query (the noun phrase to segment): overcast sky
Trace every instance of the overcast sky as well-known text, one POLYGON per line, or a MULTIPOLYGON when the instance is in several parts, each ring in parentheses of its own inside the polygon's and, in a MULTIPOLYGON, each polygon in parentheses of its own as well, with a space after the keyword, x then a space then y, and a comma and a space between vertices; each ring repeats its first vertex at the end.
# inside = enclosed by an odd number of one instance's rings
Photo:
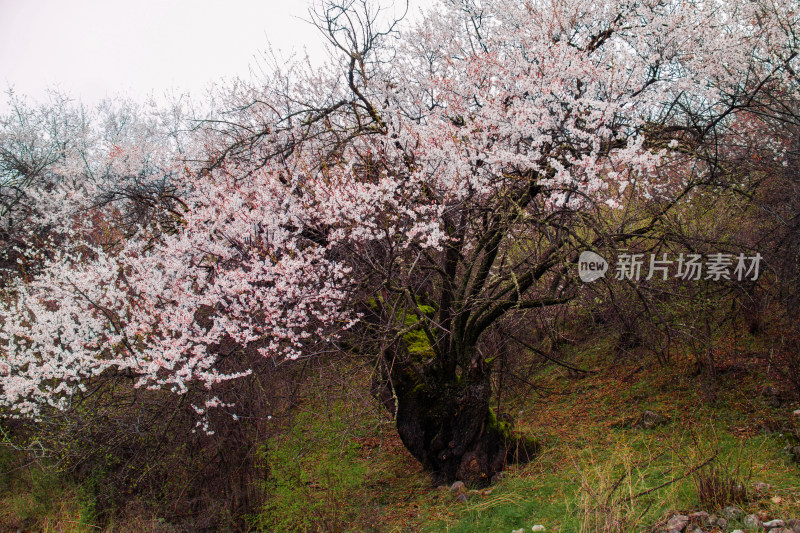
MULTIPOLYGON (((256 58, 271 43, 274 48, 286 52, 307 50, 313 61, 322 61, 324 50, 318 31, 302 19, 308 19, 309 0, 136 0, 0 0, 0 87, 4 90, 12 86, 17 93, 42 99, 47 88, 56 88, 88 103, 93 103, 107 96, 129 95, 140 100, 152 93, 158 98, 168 91, 200 92, 210 83, 224 77, 247 76, 256 58)), ((429 4, 430 0, 417 0, 416 4, 429 4)))

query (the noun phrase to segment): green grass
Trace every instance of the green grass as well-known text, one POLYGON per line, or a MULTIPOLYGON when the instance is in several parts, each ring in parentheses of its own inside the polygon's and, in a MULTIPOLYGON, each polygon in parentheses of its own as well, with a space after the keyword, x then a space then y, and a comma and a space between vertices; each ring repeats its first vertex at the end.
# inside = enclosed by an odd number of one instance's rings
MULTIPOLYGON (((265 502, 250 518, 250 527, 263 531, 444 532, 506 532, 542 523, 550 533, 645 532, 674 512, 719 511, 702 504, 697 490, 699 478, 715 469, 718 475, 750 488, 755 480, 772 484, 772 490, 764 494, 751 490, 749 500, 739 505, 747 512, 765 512, 769 517, 800 518, 800 470, 782 450, 787 439, 774 429, 797 429, 797 420, 790 415, 796 404, 772 408, 758 394, 764 383, 775 378, 755 361, 741 355, 759 347, 753 342, 720 358, 719 386, 715 404, 706 403, 691 355, 676 355, 668 367, 660 367, 643 353, 608 362, 614 339, 585 337, 578 345, 563 347, 562 356, 578 366, 599 370, 593 375, 575 375, 555 366, 536 367, 532 379, 551 391, 543 396, 525 394, 526 388, 509 389, 502 411, 516 415, 516 430, 535 437, 542 443, 542 453, 526 465, 509 467, 501 481, 488 489, 470 491, 468 503, 458 503, 447 487, 434 487, 429 477, 403 447, 390 420, 367 393, 368 369, 333 365, 317 376, 281 435, 261 445, 262 482, 256 487, 265 502), (665 416, 667 422, 652 429, 638 428, 634 423, 646 409, 665 416)), ((28 467, 12 475, 0 476, 0 503, 3 519, 37 525, 42 531, 56 523, 66 531, 98 530, 91 525, 91 490, 65 484, 50 472, 28 467)))
MULTIPOLYGON (((765 378, 755 367, 721 374, 718 400, 714 406, 704 403, 689 361, 675 360, 671 368, 659 368, 645 357, 602 368, 604 353, 613 342, 607 338, 567 348, 565 357, 588 368, 601 368, 599 373, 584 377, 571 377, 562 369, 546 366, 535 378, 556 392, 542 397, 511 397, 505 412, 521 412, 516 421, 518 430, 542 439, 543 452, 529 464, 508 469, 502 482, 488 489, 470 491, 467 504, 458 503, 446 487, 433 487, 425 473, 401 445, 391 424, 362 397, 357 425, 341 405, 327 415, 349 421, 343 426, 321 415, 320 407, 306 406, 318 413, 318 430, 347 435, 347 439, 329 440, 323 457, 306 474, 321 479, 324 471, 341 466, 357 478, 343 479, 328 486, 343 513, 333 529, 328 522, 309 520, 297 531, 409 531, 440 532, 509 531, 542 523, 551 532, 645 532, 675 511, 720 510, 701 506, 697 491, 697 479, 715 465, 718 473, 750 487, 755 480, 772 484, 774 488, 768 495, 751 491, 751 499, 740 506, 749 512, 765 511, 772 516, 800 516, 800 470, 782 453, 783 439, 764 428, 794 423, 788 416, 789 406, 778 409, 767 406, 756 393, 765 378), (647 410, 654 410, 668 418, 665 424, 652 429, 636 429, 631 422, 647 410), (775 494, 783 497, 780 505, 770 501, 775 494)), ((290 513, 291 506, 276 505, 268 510, 273 517, 290 513)), ((289 447, 295 454, 304 436, 289 447)), ((290 494, 300 485, 290 483, 290 494)), ((304 418, 305 431, 312 431, 304 418)))
MULTIPOLYGON (((650 361, 634 360, 581 379, 569 379, 565 373, 552 368, 538 377, 553 384, 560 383, 564 393, 537 400, 523 399, 514 404, 525 408, 517 426, 543 439, 544 453, 529 465, 511 470, 489 496, 478 494, 449 518, 427 526, 428 531, 509 531, 541 523, 550 531, 573 532, 612 531, 646 531, 673 512, 701 510, 718 513, 719 509, 703 507, 697 494, 697 481, 715 465, 721 474, 749 487, 757 480, 774 485, 770 494, 760 494, 753 490, 749 501, 741 505, 748 512, 766 511, 772 517, 800 517, 800 470, 782 451, 785 438, 766 432, 765 427, 796 424, 787 416, 792 407, 770 408, 756 394, 766 376, 752 370, 720 376, 719 399, 713 407, 703 402, 695 379, 687 369, 658 369, 650 361), (619 422, 634 419, 645 410, 654 410, 669 418, 665 425, 652 429, 634 429, 619 422), (770 499, 776 495, 783 496, 780 505, 770 499), (713 458, 707 467, 697 468, 713 458)), ((586 365, 596 362, 596 345, 576 360, 586 365)))
POLYGON ((341 530, 356 518, 358 506, 349 498, 365 481, 366 468, 358 461, 358 438, 363 436, 365 428, 348 426, 339 405, 325 417, 309 411, 301 411, 295 418, 292 426, 285 434, 263 446, 260 454, 266 477, 263 483, 266 501, 262 511, 252 518, 251 523, 254 529, 270 531, 313 531, 321 524, 328 530, 341 530))
POLYGON ((0 531, 13 530, 52 532, 58 531, 79 533, 98 530, 95 524, 93 493, 86 487, 65 481, 55 467, 34 463, 25 464, 23 455, 8 446, 1 446, 0 451, 0 527, 0 531))

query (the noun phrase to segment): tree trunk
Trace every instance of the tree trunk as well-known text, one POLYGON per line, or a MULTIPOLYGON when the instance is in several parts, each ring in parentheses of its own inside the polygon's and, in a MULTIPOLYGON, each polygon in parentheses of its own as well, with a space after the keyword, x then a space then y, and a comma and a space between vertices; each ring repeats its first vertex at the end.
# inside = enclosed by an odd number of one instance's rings
POLYGON ((511 421, 498 420, 490 408, 491 386, 489 369, 484 363, 470 365, 470 369, 462 375, 454 371, 447 373, 433 367, 425 367, 423 375, 419 375, 419 367, 394 361, 392 380, 396 402, 396 422, 399 435, 405 446, 433 476, 436 483, 451 483, 458 479, 471 486, 484 486, 489 484, 495 474, 501 471, 507 463, 521 460, 526 461, 535 453, 536 443, 531 440, 515 439, 511 434, 511 421))

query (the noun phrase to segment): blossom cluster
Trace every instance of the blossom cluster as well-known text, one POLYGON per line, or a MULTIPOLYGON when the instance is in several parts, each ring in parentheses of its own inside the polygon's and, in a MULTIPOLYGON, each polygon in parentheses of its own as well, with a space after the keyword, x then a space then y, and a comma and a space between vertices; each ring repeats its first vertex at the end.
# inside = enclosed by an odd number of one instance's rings
MULTIPOLYGON (((480 5, 447 3, 431 11, 388 51, 355 51, 316 71, 279 71, 262 87, 234 86, 224 103, 231 112, 208 121, 208 127, 185 137, 168 135, 145 120, 127 136, 77 129, 68 136, 84 140, 64 157, 43 160, 42 180, 18 183, 29 187, 24 217, 31 229, 58 227, 71 237, 56 243, 37 271, 7 284, 0 306, 0 405, 34 417, 44 406, 65 409, 90 379, 113 372, 134 376, 136 385, 185 392, 193 381, 213 390, 215 383, 247 374, 220 371, 218 348, 223 338, 277 359, 311 354, 359 320, 349 304, 352 293, 367 281, 355 277, 356 270, 371 268, 389 281, 402 269, 409 276, 421 256, 433 264, 453 241, 461 241, 466 254, 494 214, 507 211, 520 227, 558 212, 619 205, 625 194, 666 197, 685 186, 684 172, 703 172, 703 165, 692 160, 689 147, 698 135, 686 117, 732 127, 740 93, 782 79, 785 64, 798 62, 792 29, 798 25, 798 12, 790 0, 710 2, 647 1, 606 4, 592 0, 488 0, 480 5), (125 208, 152 204, 135 202, 142 190, 171 198, 159 215, 122 232, 113 222, 125 208), (409 261, 397 261, 399 252, 409 252, 409 261)), ((758 276, 757 259, 708 257, 706 277, 758 276)), ((21 128, 17 133, 22 153, 48 137, 21 128)), ((622 277, 638 276, 642 259, 632 256, 617 270, 622 277)), ((668 275, 664 258, 650 261, 650 274, 668 275)), ((125 131, 116 112, 107 114, 108 131, 125 131)), ((699 258, 679 257, 680 272, 688 272, 699 258)), ((208 407, 219 404, 210 390, 208 407)))

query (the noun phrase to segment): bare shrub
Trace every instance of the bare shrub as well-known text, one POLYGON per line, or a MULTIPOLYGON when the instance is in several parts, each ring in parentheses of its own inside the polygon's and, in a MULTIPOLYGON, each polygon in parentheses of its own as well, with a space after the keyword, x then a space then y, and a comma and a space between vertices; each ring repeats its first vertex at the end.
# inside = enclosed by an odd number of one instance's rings
POLYGON ((202 406, 209 391, 192 389, 182 396, 165 391, 136 389, 132 385, 132 379, 122 376, 94 381, 83 398, 77 399, 68 411, 50 413, 37 423, 16 423, 11 437, 32 459, 81 485, 91 500, 98 524, 110 524, 121 516, 158 517, 182 530, 245 530, 244 516, 263 504, 263 496, 258 488, 257 449, 281 431, 298 394, 307 369, 304 360, 281 365, 245 350, 231 350, 225 357, 224 365, 234 368, 247 363, 255 370, 248 378, 221 383, 214 391, 221 401, 232 406, 209 409, 206 416, 209 432, 203 431, 201 420, 193 406, 202 406), (138 506, 133 512, 128 505, 135 501, 138 506))
POLYGON ((691 475, 696 488, 699 502, 702 508, 713 509, 723 508, 730 505, 746 503, 749 498, 747 487, 750 476, 741 470, 738 463, 732 469, 726 465, 714 462, 706 467, 698 470, 691 475))
POLYGON ((580 473, 580 485, 577 511, 581 520, 581 533, 626 533, 645 529, 649 524, 651 510, 660 508, 673 499, 675 487, 673 482, 653 486, 653 482, 650 478, 658 469, 655 463, 661 454, 653 453, 639 455, 629 445, 621 445, 611 450, 610 455, 598 459, 591 455, 581 464, 576 466, 580 473))

